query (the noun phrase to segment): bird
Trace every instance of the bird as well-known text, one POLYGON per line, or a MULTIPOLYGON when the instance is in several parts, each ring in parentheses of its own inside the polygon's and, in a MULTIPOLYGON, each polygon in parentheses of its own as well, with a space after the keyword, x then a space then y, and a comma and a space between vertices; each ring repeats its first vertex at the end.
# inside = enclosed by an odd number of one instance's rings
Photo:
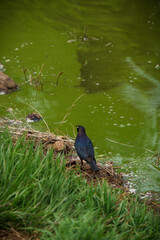
POLYGON ((82 167, 83 165, 83 160, 85 160, 91 167, 92 171, 97 172, 99 171, 99 169, 96 164, 96 160, 94 154, 94 149, 93 144, 89 137, 86 134, 85 128, 83 126, 79 125, 77 125, 77 136, 75 142, 75 148, 78 155, 81 161, 82 167))

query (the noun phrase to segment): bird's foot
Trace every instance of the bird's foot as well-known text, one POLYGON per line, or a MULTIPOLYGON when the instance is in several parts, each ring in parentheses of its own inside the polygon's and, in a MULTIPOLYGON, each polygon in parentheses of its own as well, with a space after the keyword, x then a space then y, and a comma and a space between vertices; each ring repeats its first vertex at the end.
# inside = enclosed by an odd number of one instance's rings
POLYGON ((83 166, 81 165, 80 169, 83 170, 83 166))

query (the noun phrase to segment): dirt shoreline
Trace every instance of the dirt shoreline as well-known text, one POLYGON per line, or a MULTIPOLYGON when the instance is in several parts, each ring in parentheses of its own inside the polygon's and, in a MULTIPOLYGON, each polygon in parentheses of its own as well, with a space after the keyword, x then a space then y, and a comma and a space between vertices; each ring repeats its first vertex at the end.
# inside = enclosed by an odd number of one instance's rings
POLYGON ((48 132, 40 132, 33 129, 28 125, 24 126, 23 122, 5 119, 0 119, 0 131, 4 131, 7 127, 9 131, 12 135, 14 143, 17 141, 19 136, 24 136, 25 141, 34 141, 34 148, 36 149, 39 144, 41 144, 45 155, 48 149, 54 149, 54 153, 53 158, 54 160, 58 153, 63 153, 67 161, 66 166, 67 170, 74 170, 76 175, 82 175, 86 180, 89 183, 93 181, 94 184, 98 182, 106 179, 109 185, 113 187, 119 188, 125 190, 123 178, 121 174, 117 174, 114 167, 112 162, 107 162, 107 166, 103 165, 99 162, 96 163, 99 168, 99 172, 95 173, 91 170, 89 165, 85 162, 82 170, 80 167, 81 163, 75 151, 74 146, 74 140, 66 136, 58 136, 52 133, 48 132))
MULTIPOLYGON (((130 188, 128 184, 123 177, 124 173, 117 173, 116 170, 117 169, 111 161, 104 165, 99 162, 96 163, 99 168, 99 172, 94 173, 86 162, 84 162, 83 169, 81 169, 81 162, 79 158, 76 153, 74 146, 74 140, 66 136, 62 136, 56 135, 50 132, 42 132, 32 129, 30 125, 28 124, 25 125, 24 122, 7 119, 0 119, 0 132, 5 130, 7 127, 13 138, 14 144, 18 140, 19 136, 23 136, 26 141, 34 141, 34 145, 35 151, 41 143, 45 155, 48 149, 54 149, 53 160, 57 159, 56 158, 57 154, 64 154, 66 161, 66 167, 67 171, 75 171, 75 174, 83 177, 89 185, 92 181, 94 185, 102 181, 106 180, 111 187, 121 189, 126 194, 135 194, 130 192, 130 188)), ((156 201, 154 197, 153 198, 141 200, 146 201, 147 205, 151 206, 156 212, 160 213, 160 204, 156 201)))

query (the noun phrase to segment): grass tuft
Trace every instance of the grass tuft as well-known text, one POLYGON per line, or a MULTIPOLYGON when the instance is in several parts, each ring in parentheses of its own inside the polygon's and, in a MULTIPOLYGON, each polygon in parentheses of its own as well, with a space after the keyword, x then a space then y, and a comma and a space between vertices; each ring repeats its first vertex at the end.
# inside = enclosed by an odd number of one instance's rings
POLYGON ((85 239, 103 239, 107 240, 115 239, 119 240, 124 239, 158 239, 160 236, 159 216, 155 216, 152 211, 148 211, 144 203, 139 202, 138 198, 124 198, 120 200, 119 195, 123 193, 119 190, 110 188, 106 181, 93 187, 93 184, 89 185, 79 176, 75 175, 74 171, 68 171, 65 167, 65 161, 64 156, 58 155, 55 161, 53 157, 54 153, 51 149, 44 156, 41 146, 34 148, 33 142, 28 143, 24 142, 24 138, 20 137, 14 145, 11 135, 5 130, 0 136, 0 228, 4 229, 12 227, 18 230, 25 230, 31 232, 38 232, 40 235, 40 239, 48 239, 67 240, 74 239, 78 240, 85 239))

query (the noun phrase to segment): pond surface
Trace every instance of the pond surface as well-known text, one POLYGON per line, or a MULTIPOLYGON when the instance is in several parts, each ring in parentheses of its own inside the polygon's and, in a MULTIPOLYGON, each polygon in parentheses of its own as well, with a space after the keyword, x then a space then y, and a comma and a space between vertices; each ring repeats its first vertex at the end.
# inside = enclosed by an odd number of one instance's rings
MULTIPOLYGON (((0 96, 0 116, 24 120, 27 115, 37 109, 41 114, 47 123, 51 132, 62 133, 75 137, 75 125, 79 124, 85 126, 88 135, 94 143, 97 160, 104 161, 112 160, 116 166, 122 166, 121 171, 131 174, 132 182, 139 191, 160 191, 160 166, 156 155, 160 150, 160 26, 160 1, 132 1, 122 0, 118 1, 102 0, 98 1, 90 0, 86 2, 81 0, 72 0, 66 1, 62 0, 52 1, 37 0, 31 1, 25 0, 5 1, 1 0, 0 5, 1 12, 0 17, 0 63, 5 67, 5 73, 15 80, 20 87, 19 91, 6 95, 0 96), (37 77, 42 71, 40 81, 43 81, 43 90, 36 88, 29 80, 37 77), (22 69, 26 69, 26 79, 22 69)), ((47 131, 46 125, 42 122, 32 124, 33 127, 42 131, 47 131)))

